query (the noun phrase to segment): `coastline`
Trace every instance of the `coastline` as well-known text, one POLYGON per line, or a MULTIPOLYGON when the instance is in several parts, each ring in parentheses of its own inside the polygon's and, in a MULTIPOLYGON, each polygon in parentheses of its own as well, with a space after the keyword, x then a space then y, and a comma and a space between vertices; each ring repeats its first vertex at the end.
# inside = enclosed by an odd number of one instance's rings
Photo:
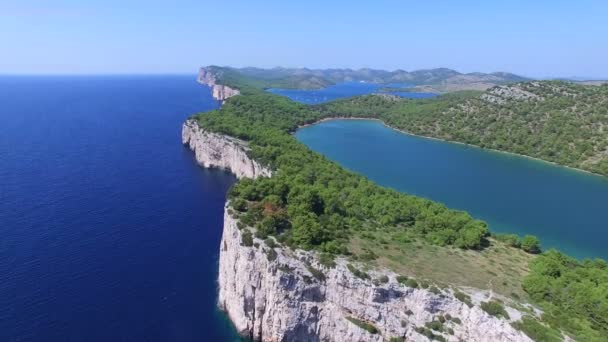
POLYGON ((353 117, 330 117, 321 119, 312 123, 298 126, 294 131, 295 132, 300 129, 319 124, 326 121, 345 120, 359 120, 378 121, 384 126, 399 133, 415 137, 434 140, 449 143, 457 144, 480 149, 488 151, 520 157, 521 157, 537 161, 550 164, 554 166, 562 167, 570 170, 580 172, 591 175, 601 177, 604 179, 608 180, 608 176, 596 173, 591 171, 569 166, 546 160, 540 158, 512 152, 483 147, 467 143, 456 141, 421 135, 416 134, 405 131, 391 126, 382 120, 375 118, 353 117))

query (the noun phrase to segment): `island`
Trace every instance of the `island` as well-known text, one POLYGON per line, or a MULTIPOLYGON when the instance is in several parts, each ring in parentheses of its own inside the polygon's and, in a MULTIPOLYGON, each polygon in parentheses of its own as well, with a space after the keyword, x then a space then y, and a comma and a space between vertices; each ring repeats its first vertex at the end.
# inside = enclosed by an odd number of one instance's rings
MULTIPOLYGON (((378 118, 389 125, 409 132, 513 152, 606 174, 604 123, 606 119, 605 102, 606 87, 576 85, 565 82, 530 81, 496 85, 483 92, 472 91, 444 95, 434 99, 410 100, 383 95, 368 95, 309 107, 263 90, 273 84, 293 84, 295 76, 269 71, 204 67, 198 80, 212 87, 214 97, 223 103, 221 109, 192 116, 183 125, 181 142, 194 151, 198 164, 230 170, 239 180, 228 194, 220 252, 218 304, 242 336, 258 341, 559 341, 563 340, 602 341, 608 333, 608 264, 601 259, 580 261, 553 250, 541 253, 538 239, 507 234, 492 234, 484 222, 435 202, 384 188, 361 176, 348 171, 299 143, 291 134, 299 127, 332 117, 378 118), (528 129, 544 128, 535 135, 552 136, 573 151, 562 160, 551 153, 535 155, 544 149, 517 141, 484 146, 523 122, 528 129), (549 130, 553 114, 570 123, 564 108, 583 108, 584 127, 567 138, 549 130), (486 120, 497 123, 484 128, 479 112, 495 107, 486 120), (579 143, 591 151, 571 161, 579 143), (426 267, 410 267, 414 258, 424 258, 426 267), (520 145, 531 148, 519 152, 520 145)), ((331 82, 319 75, 307 76, 305 84, 331 82)))

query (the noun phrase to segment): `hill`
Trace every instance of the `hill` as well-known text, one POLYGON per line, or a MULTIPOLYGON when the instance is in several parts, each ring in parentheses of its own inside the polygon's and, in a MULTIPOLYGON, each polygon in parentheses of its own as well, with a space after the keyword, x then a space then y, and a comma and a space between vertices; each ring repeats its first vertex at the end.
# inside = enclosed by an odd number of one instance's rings
POLYGON ((435 92, 448 92, 460 90, 483 90, 493 86, 527 80, 526 78, 516 75, 502 72, 490 73, 470 73, 466 74, 445 68, 412 71, 410 72, 402 70, 389 71, 367 68, 354 70, 350 69, 319 69, 297 68, 275 68, 271 69, 247 68, 207 67, 218 74, 222 74, 227 86, 239 84, 241 87, 245 84, 260 88, 275 88, 316 89, 326 87, 337 83, 358 81, 385 84, 404 84, 409 87, 414 87, 435 92))
POLYGON ((563 81, 534 81, 493 87, 484 92, 471 92, 457 93, 430 100, 409 100, 374 95, 342 100, 320 106, 338 116, 359 116, 379 118, 389 125, 409 133, 469 144, 492 149, 520 154, 608 176, 608 86, 585 86, 563 81))

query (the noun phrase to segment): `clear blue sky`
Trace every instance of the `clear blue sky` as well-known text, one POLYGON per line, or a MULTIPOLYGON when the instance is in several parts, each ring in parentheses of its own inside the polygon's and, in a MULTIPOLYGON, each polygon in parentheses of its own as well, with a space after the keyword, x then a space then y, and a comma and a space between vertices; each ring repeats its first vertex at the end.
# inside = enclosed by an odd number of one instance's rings
POLYGON ((198 66, 209 64, 264 67, 285 66, 374 68, 411 70, 425 68, 448 67, 465 72, 509 71, 530 76, 569 76, 608 77, 608 0, 519 0, 503 1, 405 0, 349 1, 313 0, 301 1, 175 0, 171 1, 87 0, 0 0, 0 73, 192 73, 198 66))

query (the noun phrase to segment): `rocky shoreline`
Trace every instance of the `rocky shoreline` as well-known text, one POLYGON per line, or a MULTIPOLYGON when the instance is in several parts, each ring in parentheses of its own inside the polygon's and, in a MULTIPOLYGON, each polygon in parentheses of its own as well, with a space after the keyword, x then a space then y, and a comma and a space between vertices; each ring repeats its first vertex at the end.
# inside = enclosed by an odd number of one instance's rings
MULTIPOLYGON (((385 341, 428 341, 430 336, 450 341, 531 341, 526 335, 512 327, 510 323, 516 321, 522 316, 521 312, 509 306, 509 302, 503 298, 510 320, 493 316, 480 309, 480 302, 499 298, 491 292, 474 289, 457 289, 467 293, 471 301, 466 303, 456 298, 454 288, 426 289, 409 287, 397 281, 397 275, 387 270, 368 270, 368 279, 352 271, 363 267, 338 258, 334 267, 322 266, 314 252, 294 251, 286 247, 272 246, 254 237, 248 243, 242 239, 246 231, 253 232, 251 227, 240 227, 227 202, 224 218, 223 236, 220 247, 219 278, 219 305, 228 315, 241 335, 257 341, 385 341)), ((195 121, 189 120, 183 125, 182 142, 195 152, 198 163, 204 167, 218 167, 230 170, 239 178, 269 177, 273 173, 249 157, 247 143, 238 139, 202 130, 195 121)))

